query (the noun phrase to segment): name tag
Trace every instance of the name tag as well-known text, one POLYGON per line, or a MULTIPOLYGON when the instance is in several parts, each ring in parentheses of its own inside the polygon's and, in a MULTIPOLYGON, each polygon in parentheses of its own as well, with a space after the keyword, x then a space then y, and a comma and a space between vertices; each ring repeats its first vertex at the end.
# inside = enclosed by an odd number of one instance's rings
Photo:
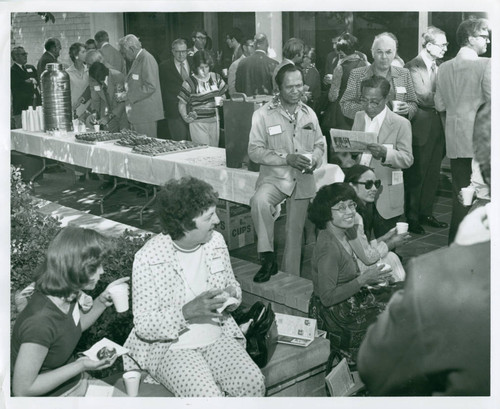
POLYGON ((396 185, 404 183, 403 182, 403 172, 400 170, 396 171, 393 171, 392 174, 392 185, 396 185))
POLYGON ((396 86, 396 93, 399 94, 404 94, 408 91, 406 91, 406 87, 402 86, 396 86))
POLYGON ((214 84, 210 86, 210 89, 213 91, 218 91, 218 88, 216 84, 214 84))
POLYGON ((139 75, 137 74, 132 74, 132 79, 137 80, 139 80, 139 75))
POLYGON ((78 304, 76 304, 74 308, 72 316, 74 321, 75 325, 79 325, 78 324, 80 320, 80 313, 78 304))
POLYGON ((223 262, 221 257, 217 257, 212 260, 211 266, 211 270, 213 273, 220 272, 225 270, 223 262))
POLYGON ((274 126, 268 127, 268 132, 270 136, 280 134, 282 133, 282 129, 280 124, 274 126))
POLYGON ((101 91, 101 87, 99 86, 94 86, 94 90, 97 92, 101 91))
POLYGON ((30 68, 26 68, 28 69, 26 70, 28 73, 32 73, 34 71, 30 68))

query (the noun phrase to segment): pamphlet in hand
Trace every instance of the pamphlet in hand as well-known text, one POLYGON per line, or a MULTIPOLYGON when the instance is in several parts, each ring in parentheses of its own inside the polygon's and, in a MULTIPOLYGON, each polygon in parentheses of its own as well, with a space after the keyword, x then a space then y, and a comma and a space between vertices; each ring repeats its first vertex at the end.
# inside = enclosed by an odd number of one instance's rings
POLYGON ((373 143, 377 143, 377 134, 373 132, 352 131, 332 128, 330 131, 330 135, 332 143, 332 146, 335 152, 363 152, 368 150, 366 145, 373 143))
POLYGON ((311 344, 314 340, 316 332, 316 326, 317 324, 315 319, 307 318, 285 314, 275 313, 278 332, 278 343, 280 343, 305 347, 311 344))

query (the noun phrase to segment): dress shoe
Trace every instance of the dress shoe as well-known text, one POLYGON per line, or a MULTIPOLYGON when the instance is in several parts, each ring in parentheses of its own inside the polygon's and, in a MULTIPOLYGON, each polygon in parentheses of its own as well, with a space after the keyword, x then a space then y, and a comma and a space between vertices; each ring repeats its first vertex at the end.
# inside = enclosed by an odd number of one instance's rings
POLYGON ((422 226, 416 221, 409 220, 408 222, 409 228, 408 226, 408 231, 412 233, 419 234, 424 234, 426 233, 422 226))
POLYGON ((448 224, 447 223, 438 221, 434 216, 427 216, 423 217, 420 217, 420 223, 431 226, 431 227, 440 228, 447 228, 448 226, 448 224))
POLYGON ((254 277, 253 281, 258 283, 265 282, 269 280, 271 276, 277 274, 278 270, 277 263, 275 259, 275 255, 274 252, 263 252, 261 254, 262 266, 254 277))

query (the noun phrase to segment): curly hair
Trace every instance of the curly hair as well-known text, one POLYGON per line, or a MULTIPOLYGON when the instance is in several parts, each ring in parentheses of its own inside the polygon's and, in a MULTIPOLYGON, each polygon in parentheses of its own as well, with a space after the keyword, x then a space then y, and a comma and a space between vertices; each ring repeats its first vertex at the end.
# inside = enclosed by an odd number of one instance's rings
POLYGON ((72 44, 69 49, 69 54, 70 58, 73 63, 76 61, 76 57, 77 57, 79 53, 82 48, 85 49, 85 44, 79 42, 75 42, 77 43, 72 44))
POLYGON ((216 205, 218 200, 218 195, 208 183, 193 177, 184 177, 179 180, 173 179, 169 181, 163 186, 158 195, 156 209, 162 228, 162 232, 171 236, 174 241, 183 238, 185 233, 196 228, 194 219, 202 214, 211 207, 216 205))
POLYGON ((308 210, 308 219, 320 230, 324 230, 328 222, 332 220, 332 213, 331 208, 336 204, 342 201, 351 200, 356 202, 357 196, 353 188, 347 183, 334 183, 322 187, 317 193, 308 210))
POLYGON ((94 230, 75 227, 62 228, 49 245, 43 265, 36 280, 36 288, 43 294, 59 297, 68 297, 84 288, 101 265, 110 247, 110 240, 94 230))

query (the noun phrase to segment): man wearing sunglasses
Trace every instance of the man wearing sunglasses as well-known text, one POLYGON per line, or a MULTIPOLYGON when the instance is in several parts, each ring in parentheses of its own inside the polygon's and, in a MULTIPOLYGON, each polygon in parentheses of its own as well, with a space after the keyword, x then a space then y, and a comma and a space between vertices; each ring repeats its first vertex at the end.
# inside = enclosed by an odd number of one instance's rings
POLYGON ((414 164, 404 172, 405 192, 405 211, 410 233, 425 234, 422 224, 438 228, 447 228, 447 224, 436 219, 433 215, 433 207, 437 192, 439 181, 441 162, 444 155, 444 130, 438 113, 435 109, 434 100, 438 67, 447 49, 448 44, 445 32, 431 25, 422 35, 422 49, 418 56, 408 62, 405 66, 410 72, 417 97, 417 113, 412 121, 412 149, 414 157, 414 164))
POLYGON ((450 160, 452 183, 452 216, 450 226, 448 242, 452 243, 460 223, 465 216, 468 209, 460 204, 458 197, 461 188, 469 185, 472 172, 471 166, 473 154, 472 137, 474 123, 478 109, 484 102, 491 91, 486 80, 491 69, 491 59, 479 57, 487 51, 489 40, 488 22, 484 19, 469 19, 462 22, 457 30, 457 42, 461 47, 456 57, 442 64, 439 68, 437 77, 436 92, 434 97, 436 110, 440 112, 445 123, 446 154, 450 160))
POLYGON ((385 234, 395 226, 399 218, 404 212, 404 190, 402 169, 410 167, 413 163, 411 126, 409 120, 389 110, 386 105, 390 89, 390 82, 383 77, 373 76, 361 82, 361 96, 360 101, 364 110, 356 113, 352 129, 354 131, 373 132, 377 134, 377 142, 367 145, 368 150, 361 155, 361 164, 371 167, 381 182, 381 188, 376 203, 376 209, 380 217, 374 230, 377 238, 385 234))

